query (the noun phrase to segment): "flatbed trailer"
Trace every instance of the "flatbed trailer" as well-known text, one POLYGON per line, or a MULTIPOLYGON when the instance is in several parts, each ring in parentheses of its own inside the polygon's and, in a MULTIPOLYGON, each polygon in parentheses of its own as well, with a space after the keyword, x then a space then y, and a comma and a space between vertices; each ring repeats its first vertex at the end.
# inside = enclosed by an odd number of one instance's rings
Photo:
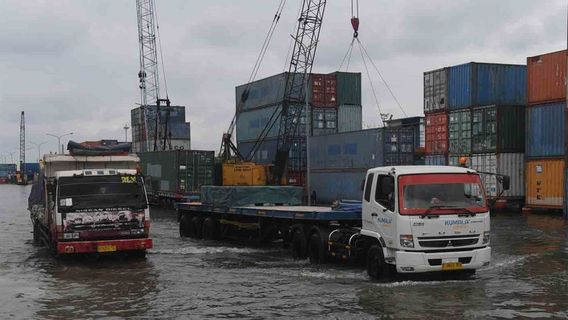
POLYGON ((341 228, 357 228, 361 226, 361 203, 354 202, 341 205, 337 208, 312 206, 257 206, 227 207, 196 203, 180 203, 176 206, 178 213, 180 232, 180 236, 185 236, 210 240, 227 239, 243 239, 264 243, 282 239, 285 247, 289 248, 294 257, 302 259, 309 257, 314 263, 323 262, 326 258, 329 235, 332 231, 341 228))

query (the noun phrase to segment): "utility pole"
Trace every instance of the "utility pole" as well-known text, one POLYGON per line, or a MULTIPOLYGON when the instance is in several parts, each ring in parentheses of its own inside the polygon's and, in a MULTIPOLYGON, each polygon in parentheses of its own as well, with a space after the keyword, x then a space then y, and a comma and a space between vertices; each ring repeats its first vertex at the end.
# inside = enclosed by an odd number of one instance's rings
POLYGON ((130 128, 127 123, 125 123, 123 128, 125 131, 125 140, 123 141, 128 142, 127 136, 128 130, 129 128, 130 130, 130 128))

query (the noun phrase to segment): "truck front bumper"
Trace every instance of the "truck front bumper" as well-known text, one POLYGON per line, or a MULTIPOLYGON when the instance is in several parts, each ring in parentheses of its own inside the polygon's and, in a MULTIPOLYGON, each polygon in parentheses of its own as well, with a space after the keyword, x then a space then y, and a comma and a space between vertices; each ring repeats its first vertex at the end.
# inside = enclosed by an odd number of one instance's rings
POLYGON ((83 241, 61 242, 57 243, 57 253, 60 254, 93 253, 108 253, 124 251, 141 250, 149 249, 153 247, 153 241, 149 238, 142 238, 140 239, 129 239, 111 240, 89 241, 83 241))
POLYGON ((489 264, 491 253, 491 247, 467 251, 451 252, 438 252, 434 253, 422 252, 398 251, 395 256, 396 262, 396 268, 399 273, 413 273, 430 272, 450 270, 468 270, 477 269, 489 264), (450 265, 450 269, 445 267, 450 265))

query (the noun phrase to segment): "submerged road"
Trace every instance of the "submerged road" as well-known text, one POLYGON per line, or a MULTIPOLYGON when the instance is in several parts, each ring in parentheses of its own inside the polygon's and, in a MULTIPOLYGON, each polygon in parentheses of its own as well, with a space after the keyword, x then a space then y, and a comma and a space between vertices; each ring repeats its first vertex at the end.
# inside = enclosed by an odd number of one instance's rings
POLYGON ((346 319, 433 319, 544 318, 557 319, 568 318, 568 226, 561 217, 514 214, 497 214, 492 217, 491 245, 493 249, 492 264, 481 270, 471 280, 408 279, 379 283, 371 282, 364 270, 340 265, 313 266, 304 261, 295 261, 284 251, 276 247, 258 248, 225 243, 180 239, 174 211, 152 210, 153 222, 151 231, 155 246, 144 260, 105 259, 98 261, 59 261, 52 258, 45 249, 32 245, 31 223, 26 208, 29 187, 0 184, 0 319, 140 318, 144 319, 207 318, 269 319, 273 318, 346 319))

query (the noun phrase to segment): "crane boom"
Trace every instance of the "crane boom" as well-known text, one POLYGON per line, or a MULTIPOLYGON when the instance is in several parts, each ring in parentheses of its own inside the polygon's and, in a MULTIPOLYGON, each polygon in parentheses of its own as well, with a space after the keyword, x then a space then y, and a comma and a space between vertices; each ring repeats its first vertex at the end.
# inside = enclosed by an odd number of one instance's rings
POLYGON ((26 174, 25 161, 25 155, 26 151, 25 142, 25 115, 23 110, 21 113, 20 134, 20 168, 19 166, 20 172, 20 179, 22 180, 17 183, 26 184, 26 180, 27 178, 26 174))
MULTIPOLYGON (((312 69, 314 61, 326 5, 326 0, 304 0, 303 3, 294 40, 294 45, 287 75, 286 86, 280 119, 280 124, 277 143, 277 148, 272 177, 272 182, 280 182, 286 170, 290 149, 294 140, 298 138, 298 126, 305 103, 305 99, 307 94, 306 89, 312 69)), ((306 132, 307 135, 311 133, 306 132)))

